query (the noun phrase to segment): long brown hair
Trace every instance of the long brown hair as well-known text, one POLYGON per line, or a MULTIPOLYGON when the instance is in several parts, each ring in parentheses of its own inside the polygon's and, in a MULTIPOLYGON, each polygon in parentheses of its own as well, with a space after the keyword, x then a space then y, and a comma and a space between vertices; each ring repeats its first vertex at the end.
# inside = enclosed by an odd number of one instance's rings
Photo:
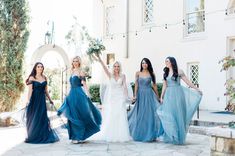
POLYGON ((36 69, 39 64, 41 64, 43 68, 43 70, 41 74, 43 77, 44 65, 40 62, 36 62, 30 74, 26 80, 26 84, 29 84, 29 79, 31 76, 35 78, 36 80, 36 73, 37 75, 36 69))
POLYGON ((156 81, 156 80, 153 69, 151 62, 148 58, 143 58, 140 64, 140 71, 141 73, 143 69, 142 64, 142 62, 145 61, 148 66, 147 69, 150 74, 152 81, 155 85, 156 81))
MULTIPOLYGON (((176 82, 179 75, 178 72, 178 66, 175 58, 174 57, 170 57, 170 56, 166 58, 167 60, 168 58, 172 66, 173 72, 172 78, 173 76, 174 78, 174 79, 176 82)), ((169 74, 169 69, 170 68, 166 67, 163 69, 164 73, 163 76, 164 80, 166 80, 169 74)))

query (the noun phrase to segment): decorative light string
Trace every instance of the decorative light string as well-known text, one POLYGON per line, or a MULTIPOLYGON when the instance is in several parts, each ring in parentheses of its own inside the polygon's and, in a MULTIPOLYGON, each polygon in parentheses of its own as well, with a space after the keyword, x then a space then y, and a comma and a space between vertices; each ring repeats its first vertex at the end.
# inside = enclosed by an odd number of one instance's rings
POLYGON ((159 25, 152 25, 147 28, 143 28, 139 30, 131 30, 127 32, 117 33, 112 33, 108 35, 101 36, 100 38, 105 39, 109 39, 113 40, 114 38, 114 37, 118 36, 122 36, 124 39, 127 35, 134 34, 135 34, 136 37, 138 34, 147 30, 151 33, 152 32, 154 28, 161 28, 168 29, 169 27, 176 26, 181 24, 186 27, 187 23, 186 21, 194 18, 201 17, 204 22, 208 16, 209 15, 215 14, 218 13, 224 12, 224 15, 228 16, 228 10, 235 8, 233 7, 230 8, 224 9, 211 11, 209 12, 204 12, 203 10, 202 15, 195 16, 187 18, 185 18, 177 22, 173 23, 167 23, 159 25))

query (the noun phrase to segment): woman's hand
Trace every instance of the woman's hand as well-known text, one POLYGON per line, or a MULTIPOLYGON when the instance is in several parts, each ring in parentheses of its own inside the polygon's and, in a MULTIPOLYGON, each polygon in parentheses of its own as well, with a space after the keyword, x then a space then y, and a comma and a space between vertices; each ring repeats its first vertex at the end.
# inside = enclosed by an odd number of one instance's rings
POLYGON ((164 103, 163 102, 163 98, 160 98, 160 104, 164 103))
POLYGON ((200 95, 203 95, 202 91, 198 88, 196 90, 198 91, 200 95))
POLYGON ((49 100, 50 104, 54 105, 54 102, 51 100, 49 100))
POLYGON ((100 62, 101 62, 101 59, 99 54, 97 53, 91 55, 94 60, 100 62))
POLYGON ((134 96, 132 99, 132 104, 136 102, 137 98, 134 96))

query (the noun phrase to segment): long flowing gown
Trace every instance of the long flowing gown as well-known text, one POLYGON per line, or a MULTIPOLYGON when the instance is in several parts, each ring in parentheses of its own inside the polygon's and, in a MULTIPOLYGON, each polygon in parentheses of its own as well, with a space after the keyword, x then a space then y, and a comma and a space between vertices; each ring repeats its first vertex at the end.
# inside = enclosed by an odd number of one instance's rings
POLYGON ((125 89, 124 87, 124 83, 123 76, 122 76, 117 80, 112 76, 109 81, 109 85, 108 83, 104 96, 104 99, 102 104, 102 108, 103 122, 101 126, 101 131, 96 137, 96 138, 110 142, 123 142, 128 141, 131 139, 129 129, 127 117, 126 103, 127 95, 124 94, 125 89))
POLYGON ((163 135, 164 142, 168 143, 177 144, 184 144, 185 142, 187 131, 191 120, 201 100, 202 96, 197 91, 181 86, 180 81, 180 76, 178 77, 176 81, 171 77, 169 75, 166 80, 167 82, 167 86, 164 97, 163 104, 159 107, 157 111, 159 116, 161 120, 161 130, 163 133, 162 137, 163 135))
POLYGON ((58 111, 58 116, 62 113, 65 115, 68 120, 67 128, 68 128, 69 139, 74 140, 84 140, 91 136, 99 131, 100 131, 101 119, 101 115, 98 109, 93 105, 92 101, 88 98, 83 89, 82 86, 81 82, 83 78, 79 77, 81 76, 70 76, 70 81, 71 87, 70 91, 64 102, 58 111))
POLYGON ((45 143, 52 143, 58 141, 59 139, 57 135, 53 129, 51 128, 49 119, 47 115, 46 100, 45 92, 45 88, 47 84, 47 81, 41 82, 35 81, 31 81, 32 85, 33 85, 33 89, 29 104, 28 105, 26 111, 26 120, 27 136, 28 136, 25 141, 27 143, 32 143, 36 144, 45 143))
POLYGON ((149 76, 147 77, 138 77, 138 84, 137 99, 134 107, 128 116, 130 133, 133 139, 133 140, 138 141, 146 142, 150 141, 154 141, 158 137, 160 124, 160 120, 157 114, 157 108, 159 105, 159 103, 151 85, 151 77, 149 76))

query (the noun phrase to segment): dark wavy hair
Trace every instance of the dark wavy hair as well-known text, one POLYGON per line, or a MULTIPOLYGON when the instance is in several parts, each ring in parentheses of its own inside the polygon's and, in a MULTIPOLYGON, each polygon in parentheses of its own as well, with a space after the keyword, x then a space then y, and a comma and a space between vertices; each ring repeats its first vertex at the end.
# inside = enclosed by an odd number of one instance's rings
POLYGON ((156 83, 156 81, 153 69, 152 65, 149 59, 147 58, 143 58, 140 64, 140 70, 142 73, 143 67, 142 66, 142 62, 145 61, 148 66, 147 68, 149 72, 151 77, 154 84, 156 83))
MULTIPOLYGON (((170 56, 166 58, 167 60, 168 58, 172 66, 173 71, 173 75, 172 76, 174 79, 176 81, 178 77, 178 66, 175 58, 174 57, 170 57, 170 56)), ((165 81, 168 76, 169 74, 169 69, 170 68, 166 67, 162 70, 164 71, 163 77, 165 81)))
MULTIPOLYGON (((36 62, 30 74, 26 80, 26 84, 28 85, 29 83, 29 79, 32 75, 36 80, 36 73, 37 75, 36 69, 39 64, 41 64, 43 68, 44 71, 44 65, 40 62, 36 62)), ((43 71, 42 74, 43 76, 43 71)))

